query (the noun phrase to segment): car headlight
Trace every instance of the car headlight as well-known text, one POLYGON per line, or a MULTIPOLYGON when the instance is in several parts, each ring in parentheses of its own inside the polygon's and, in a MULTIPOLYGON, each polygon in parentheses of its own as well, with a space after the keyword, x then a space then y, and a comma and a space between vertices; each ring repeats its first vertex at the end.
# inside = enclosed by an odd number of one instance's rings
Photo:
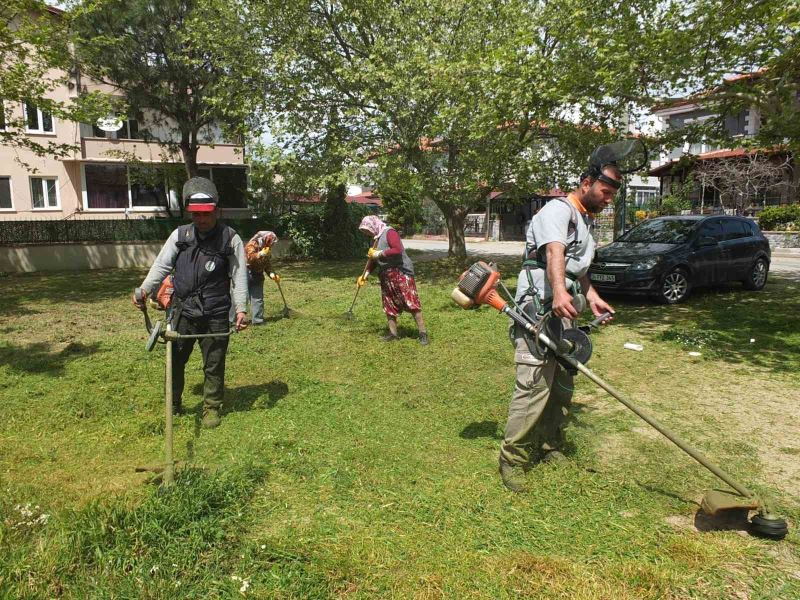
POLYGON ((649 270, 654 268, 661 260, 661 256, 654 256, 648 258, 641 261, 636 262, 631 265, 631 270, 649 270))

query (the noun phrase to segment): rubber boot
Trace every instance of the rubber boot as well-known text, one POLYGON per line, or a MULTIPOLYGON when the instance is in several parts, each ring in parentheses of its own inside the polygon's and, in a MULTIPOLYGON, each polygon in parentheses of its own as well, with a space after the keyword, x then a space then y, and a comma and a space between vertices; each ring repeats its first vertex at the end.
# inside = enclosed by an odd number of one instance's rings
POLYGON ((218 408, 204 407, 202 421, 202 425, 204 428, 211 429, 215 428, 220 425, 221 420, 218 408))
POLYGON ((502 456, 499 459, 499 470, 502 481, 505 487, 511 491, 517 493, 523 492, 525 490, 524 481, 524 470, 520 467, 516 467, 505 461, 502 456))

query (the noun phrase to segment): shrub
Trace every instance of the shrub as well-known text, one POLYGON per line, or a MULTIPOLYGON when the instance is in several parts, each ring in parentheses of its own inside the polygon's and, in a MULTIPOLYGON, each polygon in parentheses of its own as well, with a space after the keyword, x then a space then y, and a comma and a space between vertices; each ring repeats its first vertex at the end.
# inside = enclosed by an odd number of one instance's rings
POLYGON ((292 242, 292 253, 303 257, 317 257, 321 255, 322 249, 322 239, 323 215, 321 207, 313 207, 294 213, 286 213, 280 217, 280 222, 286 234, 292 242))
POLYGON ((691 201, 683 197, 674 195, 667 195, 662 198, 660 206, 660 215, 679 215, 682 211, 691 209, 691 201))
POLYGON ((789 231, 800 230, 800 205, 794 204, 792 205, 765 208, 758 216, 759 225, 762 230, 787 230, 789 231))

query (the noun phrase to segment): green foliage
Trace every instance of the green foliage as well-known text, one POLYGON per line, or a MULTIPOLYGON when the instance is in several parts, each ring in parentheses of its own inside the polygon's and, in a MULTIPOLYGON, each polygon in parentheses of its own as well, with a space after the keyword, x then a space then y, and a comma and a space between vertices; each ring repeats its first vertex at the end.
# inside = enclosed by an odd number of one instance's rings
POLYGON ((319 206, 305 209, 292 213, 286 213, 280 216, 279 220, 288 237, 292 240, 292 250, 295 255, 307 257, 321 257, 322 251, 323 212, 319 206))
POLYGON ((659 211, 661 215, 677 215, 681 214, 681 211, 691 209, 691 201, 687 198, 678 195, 670 194, 662 197, 660 204, 659 211))
POLYGON ((800 230, 800 205, 796 204, 764 208, 758 215, 758 219, 759 225, 762 230, 779 230, 796 231, 800 230))
POLYGON ((692 202, 688 197, 695 185, 694 177, 689 176, 685 181, 679 184, 674 184, 671 186, 670 193, 662 196, 659 202, 658 212, 662 215, 679 215, 684 210, 690 210, 692 207, 692 202))
POLYGON ((423 211, 424 193, 418 179, 405 168, 396 168, 396 162, 383 159, 375 176, 374 186, 383 203, 383 208, 388 214, 388 221, 404 235, 409 236, 420 231, 425 220, 423 211))
POLYGON ((362 236, 357 229, 352 227, 352 218, 346 200, 347 189, 343 182, 330 186, 324 198, 324 205, 321 238, 321 257, 331 259, 354 258, 360 245, 359 243, 362 236))

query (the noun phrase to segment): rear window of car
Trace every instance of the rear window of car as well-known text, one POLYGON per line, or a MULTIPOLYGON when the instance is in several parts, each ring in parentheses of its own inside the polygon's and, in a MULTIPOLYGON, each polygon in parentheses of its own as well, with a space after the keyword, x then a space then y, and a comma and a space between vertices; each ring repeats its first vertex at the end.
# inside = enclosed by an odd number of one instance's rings
POLYGON ((703 221, 699 229, 699 237, 710 237, 718 241, 722 241, 724 237, 722 226, 719 218, 714 218, 703 221))

